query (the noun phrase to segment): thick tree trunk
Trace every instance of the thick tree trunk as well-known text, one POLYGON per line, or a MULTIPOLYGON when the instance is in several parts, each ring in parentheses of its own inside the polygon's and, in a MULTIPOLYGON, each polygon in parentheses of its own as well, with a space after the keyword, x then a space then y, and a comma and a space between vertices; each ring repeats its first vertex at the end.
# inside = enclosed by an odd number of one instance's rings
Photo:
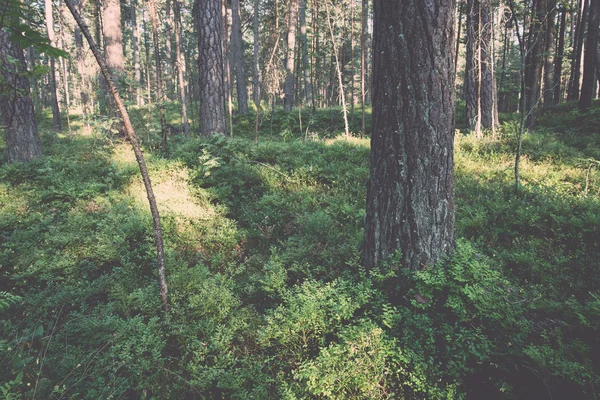
POLYGON ((8 40, 8 33, 0 28, 0 72, 4 82, 3 86, 9 90, 0 92, 0 111, 2 118, 7 150, 7 162, 25 162, 42 157, 41 141, 39 137, 35 120, 34 108, 30 93, 29 79, 24 74, 27 69, 23 51, 19 45, 8 40))
POLYGON ((220 0, 196 0, 196 15, 198 31, 199 58, 198 56, 200 111, 199 118, 201 135, 208 136, 226 133, 225 114, 225 101, 223 55, 223 42, 224 34, 220 0))
POLYGON ((565 36, 566 21, 566 17, 567 11, 565 7, 561 5, 561 13, 559 33, 558 40, 558 45, 554 65, 554 74, 553 72, 554 85, 553 89, 554 91, 553 98, 554 104, 558 104, 561 102, 562 98, 561 81, 562 83, 562 65, 563 61, 565 36))
POLYGON ((298 6, 299 0, 290 0, 288 19, 287 49, 286 58, 286 75, 284 87, 284 108, 289 113, 294 105, 294 83, 295 75, 294 75, 296 40, 296 32, 298 12, 298 6))
POLYGON ((166 124, 165 111, 164 105, 165 99, 163 92, 162 71, 162 66, 158 34, 158 25, 155 7, 154 0, 148 0, 149 9, 151 21, 155 63, 156 92, 157 96, 161 126, 162 140, 161 144, 163 153, 167 154, 168 151, 167 146, 167 134, 168 132, 166 124))
POLYGON ((465 89, 466 106, 465 113, 467 130, 474 132, 477 136, 481 136, 481 120, 480 89, 480 39, 479 35, 480 5, 479 0, 467 0, 466 43, 465 89))
POLYGON ((114 81, 118 84, 124 71, 124 58, 122 45, 123 37, 121 23, 121 9, 119 0, 103 0, 102 26, 104 37, 106 61, 114 81))
POLYGON ((366 58, 367 52, 366 43, 367 29, 368 7, 368 0, 362 0, 361 21, 361 35, 360 39, 361 43, 361 119, 361 130, 363 137, 366 133, 365 122, 365 103, 366 81, 365 83, 366 75, 366 64, 367 60, 366 58))
POLYGON ((179 95, 180 96, 182 120, 184 131, 186 138, 190 138, 190 133, 189 122, 187 114, 187 106, 184 74, 186 73, 185 64, 181 50, 181 3, 177 0, 173 0, 174 21, 176 54, 175 65, 177 71, 179 95))
POLYGON ((453 147, 454 121, 454 1, 424 0, 374 0, 373 86, 373 126, 371 140, 371 170, 367 193, 367 204, 365 230, 365 267, 375 268, 398 252, 402 252, 402 266, 412 269, 424 268, 440 260, 455 248, 453 147))
POLYGON ((153 219, 153 225, 155 244, 157 251, 157 261, 159 278, 160 292, 164 311, 168 311, 169 307, 168 298, 168 290, 165 269, 165 261, 164 248, 160 218, 156 201, 154 196, 151 182, 142 152, 127 111, 120 97, 116 85, 113 81, 107 62, 103 58, 100 52, 91 36, 87 27, 74 7, 69 0, 65 1, 75 20, 86 38, 102 72, 105 77, 108 88, 123 120, 125 131, 133 148, 134 153, 142 176, 153 219))
POLYGON ((579 102, 579 109, 584 112, 588 110, 591 105, 592 99, 594 95, 596 84, 596 75, 598 52, 598 41, 600 18, 600 0, 590 0, 590 7, 588 20, 588 29, 585 47, 584 66, 583 80, 579 102))
POLYGON ((236 86, 238 105, 238 112, 241 114, 248 114, 248 97, 244 67, 243 52, 243 42, 241 29, 240 12, 240 4, 239 0, 231 0, 232 19, 231 32, 231 60, 232 68, 235 72, 236 86))
MULTIPOLYGON (((56 66, 54 58, 50 57, 49 87, 51 98, 51 104, 53 119, 53 127, 55 131, 60 132, 62 131, 62 125, 58 101, 56 77, 56 66)), ((50 45, 54 47, 56 46, 54 26, 53 10, 52 5, 52 0, 45 0, 45 16, 47 32, 50 43, 50 45)))

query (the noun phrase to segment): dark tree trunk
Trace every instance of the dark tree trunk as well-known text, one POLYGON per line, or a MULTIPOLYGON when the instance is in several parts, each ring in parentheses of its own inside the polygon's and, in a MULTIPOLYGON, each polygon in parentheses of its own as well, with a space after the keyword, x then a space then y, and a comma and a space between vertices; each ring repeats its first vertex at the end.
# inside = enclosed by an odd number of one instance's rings
POLYGON ((0 71, 5 89, 0 94, 0 112, 2 116, 7 152, 7 162, 25 162, 42 157, 42 150, 35 120, 33 101, 30 96, 30 86, 28 78, 24 74, 27 69, 23 50, 15 43, 8 40, 8 34, 0 27, 0 71))
POLYGON ((185 76, 186 71, 185 64, 181 50, 181 3, 177 0, 173 0, 174 21, 175 39, 176 54, 175 65, 178 77, 178 86, 181 104, 181 111, 183 127, 186 138, 190 138, 190 133, 189 122, 187 114, 187 108, 185 76))
POLYGON ((480 48, 479 44, 480 40, 479 34, 480 4, 478 0, 467 0, 466 43, 465 89, 466 106, 465 114, 467 130, 475 132, 478 137, 481 133, 480 90, 480 48))
POLYGON ((101 54, 94 42, 87 27, 74 7, 69 0, 65 0, 66 3, 80 29, 87 40, 101 70, 102 73, 105 77, 109 91, 113 98, 115 104, 123 120, 125 131, 132 146, 143 180, 153 220, 153 225, 155 244, 157 251, 157 261, 161 300, 165 311, 169 310, 168 295, 168 289, 165 270, 165 259, 163 238, 159 212, 154 195, 150 178, 141 149, 128 114, 119 94, 115 83, 113 82, 107 62, 103 59, 101 54))
POLYGON ((585 35, 584 35, 588 9, 588 0, 582 0, 582 7, 579 13, 575 30, 575 40, 571 62, 571 70, 568 89, 567 100, 571 101, 579 100, 580 80, 581 62, 584 39, 585 35))
POLYGON ((424 0, 374 0, 373 86, 373 124, 371 140, 371 170, 367 193, 367 204, 365 230, 365 267, 372 268, 379 266, 397 252, 402 251, 402 266, 412 269, 419 269, 436 262, 452 251, 455 245, 453 148, 454 118, 454 1, 424 0))
POLYGON ((296 34, 298 7, 299 0, 290 0, 288 19, 287 51, 286 56, 286 75, 284 89, 284 108, 289 113, 294 105, 294 81, 295 77, 294 73, 296 40, 296 34))
POLYGON ((553 89, 554 91, 553 98, 554 104, 559 104, 562 99, 561 80, 562 82, 562 66, 563 60, 565 39, 566 17, 567 11, 565 7, 561 5, 561 10, 560 27, 558 39, 558 45, 555 60, 553 77, 554 81, 554 85, 553 89))
POLYGON ((556 0, 549 0, 547 13, 545 17, 546 19, 544 47, 543 90, 543 103, 546 107, 554 104, 554 100, 553 98, 554 94, 553 59, 555 51, 556 23, 555 24, 556 14, 556 0))
MULTIPOLYGON (((49 64, 50 62, 49 83, 49 89, 51 97, 51 104, 53 119, 53 127, 55 131, 60 132, 62 131, 62 125, 58 101, 56 77, 56 66, 54 58, 50 56, 49 64)), ((50 0, 45 0, 45 14, 47 31, 50 45, 54 47, 56 46, 55 37, 52 1, 50 0)))
POLYGON ((596 85, 596 76, 598 49, 598 41, 600 18, 600 0, 590 0, 590 7, 588 21, 588 28, 585 48, 583 81, 581 89, 581 93, 579 101, 579 109, 582 111, 587 111, 591 105, 596 85))
POLYGON ((366 64, 367 60, 366 58, 367 52, 366 43, 367 29, 368 7, 368 0, 362 0, 361 19, 361 35, 360 39, 361 43, 361 119, 361 132, 363 136, 366 134, 365 123, 365 103, 366 81, 365 83, 366 75, 366 64))
POLYGON ((544 6, 546 0, 534 0, 533 5, 533 11, 527 45, 527 53, 525 59, 525 78, 524 82, 525 86, 525 99, 523 111, 526 117, 526 121, 525 125, 527 129, 532 130, 534 126, 535 114, 535 110, 540 99, 540 93, 541 77, 543 61, 543 43, 544 33, 542 27, 542 22, 544 21, 546 9, 544 6))
POLYGON ((238 105, 238 112, 241 114, 248 114, 248 95, 246 85, 246 80, 244 68, 243 51, 243 42, 241 29, 240 12, 240 4, 239 0, 231 0, 232 19, 231 32, 231 62, 232 68, 235 72, 236 86, 238 105))
POLYGON ((196 0, 196 15, 198 30, 198 37, 199 55, 198 59, 199 75, 200 114, 199 118, 201 135, 208 136, 226 133, 225 112, 225 98, 223 56, 223 42, 224 34, 220 0, 196 0))

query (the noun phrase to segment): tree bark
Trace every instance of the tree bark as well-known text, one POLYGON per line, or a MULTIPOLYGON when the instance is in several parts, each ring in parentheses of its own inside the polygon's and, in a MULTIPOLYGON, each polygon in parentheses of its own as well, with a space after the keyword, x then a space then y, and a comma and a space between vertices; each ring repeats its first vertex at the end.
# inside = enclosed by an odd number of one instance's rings
POLYGON ((231 32, 231 62, 233 69, 235 72, 236 86, 238 105, 238 113, 243 114, 248 114, 248 97, 244 67, 243 52, 243 41, 241 29, 240 12, 240 0, 231 0, 232 19, 231 32))
POLYGON ((121 9, 119 0, 103 0, 102 27, 104 36, 106 61, 114 81, 118 84, 124 71, 124 58, 122 45, 123 37, 121 23, 121 9))
MULTIPOLYGON (((83 50, 83 39, 80 28, 76 25, 74 29, 74 36, 76 48, 77 70, 79 77, 79 98, 83 114, 86 115, 90 112, 89 108, 89 95, 87 91, 87 72, 85 64, 85 58, 83 50)), ((79 0, 74 3, 80 15, 82 13, 84 0, 79 0)))
POLYGON ((153 219, 153 225, 155 244, 157 251, 157 260, 160 289, 160 293, 164 310, 168 311, 169 307, 168 298, 168 290, 165 269, 165 259, 160 216, 142 151, 136 136, 128 114, 111 75, 107 62, 105 61, 90 34, 88 29, 75 8, 69 0, 65 1, 75 20, 86 38, 102 72, 106 80, 108 88, 123 120, 125 131, 133 148, 134 152, 143 180, 153 219))
POLYGON ((198 30, 198 36, 199 58, 198 56, 200 111, 199 118, 201 135, 208 136, 226 133, 225 114, 225 101, 223 55, 223 42, 224 34, 220 0, 196 0, 196 15, 198 30))
POLYGON ((253 100, 255 104, 258 113, 260 102, 260 87, 259 64, 259 0, 255 0, 254 4, 253 25, 253 100))
POLYGON ((373 124, 371 140, 370 180, 368 184, 365 232, 365 267, 375 268, 398 252, 402 252, 401 265, 414 270, 423 268, 440 260, 454 249, 455 241, 453 145, 454 127, 454 1, 424 0, 374 0, 373 83, 373 124))
POLYGON ((0 91, 0 112, 2 116, 7 150, 7 162, 25 162, 42 157, 42 148, 35 120, 34 107, 30 94, 30 85, 29 80, 25 74, 27 70, 23 51, 17 43, 12 42, 8 39, 9 35, 4 29, 0 28, 0 71, 6 90, 0 91))
POLYGON ((167 146, 167 134, 168 132, 166 124, 165 111, 164 104, 165 100, 163 92, 162 71, 162 66, 158 35, 158 25, 155 7, 154 0, 148 0, 149 9, 151 21, 155 63, 155 76, 157 99, 158 103, 161 126, 162 140, 161 145, 163 154, 167 154, 168 151, 167 146))
POLYGON ((585 48, 583 82, 582 81, 581 93, 579 101, 579 109, 583 112, 587 111, 591 105, 596 85, 596 75, 598 52, 598 41, 600 18, 600 0, 590 0, 590 5, 588 21, 588 28, 585 48))
POLYGON ((496 89, 494 62, 494 39, 493 41, 494 19, 493 6, 491 0, 485 0, 480 3, 480 78, 481 77, 479 94, 480 96, 481 128, 490 131, 494 135, 498 119, 496 99, 495 95, 496 89))
POLYGON ((306 0, 301 0, 300 13, 300 29, 302 49, 302 68, 304 88, 304 97, 307 103, 309 102, 312 103, 312 87, 309 75, 309 67, 308 46, 307 36, 306 15, 306 11, 307 5, 306 0))
POLYGON ((345 91, 343 82, 342 69, 339 59, 338 54, 332 23, 330 15, 329 6, 328 0, 325 1, 327 16, 327 20, 332 42, 332 46, 335 59, 335 66, 337 74, 338 80, 340 99, 342 105, 344 122, 345 130, 345 135, 348 139, 349 135, 349 128, 347 114, 347 109, 345 97, 345 91))
POLYGON ((553 73, 554 75, 553 60, 555 51, 556 27, 555 18, 556 20, 556 12, 557 0, 548 0, 548 4, 545 25, 544 55, 543 80, 543 103, 546 107, 554 104, 554 80, 553 73))
POLYGON ((288 19, 287 49, 286 58, 286 75, 284 87, 284 108, 289 113, 294 105, 294 74, 295 58, 296 38, 296 34, 298 7, 298 0, 290 0, 288 19))
POLYGON ((467 129, 473 132, 479 137, 481 134, 481 120, 480 89, 480 48, 479 44, 480 40, 479 34, 480 6, 479 0, 467 0, 466 43, 465 89, 465 95, 466 103, 465 114, 467 129))
MULTIPOLYGON (((56 132, 62 132, 62 123, 60 114, 60 110, 58 102, 56 75, 56 66, 54 58, 50 57, 49 61, 50 65, 49 80, 49 88, 51 99, 51 104, 53 119, 53 127, 56 132)), ((45 19, 48 37, 50 42, 50 46, 56 47, 53 12, 52 0, 45 0, 45 19)))
POLYGON ((584 39, 585 35, 584 35, 588 9, 588 0, 582 0, 580 11, 578 14, 577 24, 575 28, 575 42, 573 48, 571 63, 571 70, 567 98, 568 101, 574 101, 579 99, 581 62, 584 39))
POLYGON ((566 17, 567 11, 565 7, 561 5, 561 13, 559 33, 558 40, 558 45, 556 55, 554 62, 554 71, 553 76, 554 82, 553 91, 554 89, 553 100, 554 104, 559 104, 562 99, 561 81, 562 83, 562 67, 564 51, 565 34, 566 22, 566 17))
POLYGON ((368 7, 368 0, 362 0, 361 21, 361 35, 360 39, 361 43, 361 130, 363 137, 366 133, 365 122, 365 103, 366 81, 365 83, 366 75, 366 64, 367 60, 366 58, 367 52, 366 43, 367 29, 368 7))
POLYGON ((185 84, 185 62, 181 50, 181 3, 177 0, 173 0, 174 23, 176 55, 175 63, 178 79, 178 84, 181 106, 181 114, 185 137, 190 139, 190 133, 189 122, 187 114, 187 106, 185 84))
POLYGON ((542 74, 544 31, 542 28, 546 13, 545 0, 533 0, 532 15, 527 42, 527 48, 525 60, 525 99, 522 110, 526 118, 525 128, 532 130, 534 126, 535 116, 535 109, 537 108, 540 98, 541 72, 542 74))
POLYGON ((138 106, 142 104, 143 100, 141 89, 143 82, 141 78, 140 53, 139 46, 139 29, 137 21, 137 10, 138 4, 137 0, 132 0, 131 6, 132 42, 133 57, 134 67, 134 81, 135 101, 138 106))

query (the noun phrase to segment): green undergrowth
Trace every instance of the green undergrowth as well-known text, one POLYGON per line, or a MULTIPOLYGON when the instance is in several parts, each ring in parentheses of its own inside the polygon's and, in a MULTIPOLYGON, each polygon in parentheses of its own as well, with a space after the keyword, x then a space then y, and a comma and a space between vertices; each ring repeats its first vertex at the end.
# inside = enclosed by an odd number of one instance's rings
MULTIPOLYGON (((600 182, 594 121, 569 109, 559 110, 535 132, 524 135, 521 187, 517 195, 512 178, 517 125, 509 117, 496 138, 459 135, 455 144, 458 245, 454 255, 442 263, 414 272, 397 269, 395 259, 375 270, 365 271, 361 265, 366 183, 369 176, 369 139, 338 137, 343 130, 340 110, 303 110, 301 131, 298 114, 262 111, 256 136, 254 114, 234 117, 234 138, 170 137, 168 157, 159 156, 160 127, 143 107, 131 113, 144 146, 163 221, 171 311, 161 312, 151 221, 134 158, 126 144, 113 134, 111 120, 83 121, 74 116, 71 136, 43 131, 45 158, 29 164, 0 165, 0 393, 4 398, 259 399, 445 399, 596 398, 600 393, 600 284, 598 274, 600 255, 600 182), (590 131, 572 129, 583 117, 590 131)), ((168 123, 178 127, 176 106, 167 105, 168 123)), ((357 109, 351 131, 360 132, 360 113, 357 109)))

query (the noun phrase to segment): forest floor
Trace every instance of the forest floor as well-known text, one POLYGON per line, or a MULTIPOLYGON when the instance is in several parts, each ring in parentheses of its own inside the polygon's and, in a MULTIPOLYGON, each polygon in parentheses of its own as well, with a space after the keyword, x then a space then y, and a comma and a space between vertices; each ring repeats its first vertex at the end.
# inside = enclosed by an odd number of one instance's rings
MULTIPOLYGON (((600 392, 600 104, 582 116, 571 103, 540 114, 536 131, 524 135, 521 189, 515 194, 513 167, 518 122, 508 114, 495 138, 458 134, 455 141, 457 254, 437 266, 411 273, 386 265, 375 271, 365 271, 360 264, 369 162, 369 139, 359 137, 361 118, 359 110, 351 120, 352 138, 340 137, 343 126, 340 110, 261 113, 257 136, 254 115, 234 116, 234 138, 169 137, 169 156, 160 156, 157 114, 144 108, 132 110, 132 118, 143 143, 162 218, 165 236, 170 313, 161 312, 150 216, 137 165, 128 144, 112 132, 110 120, 71 115, 71 131, 56 135, 49 128, 47 115, 40 116, 45 157, 29 164, 0 164, 0 393, 7 398, 110 398, 365 399, 402 398, 412 392, 421 398, 598 398, 600 392)), ((176 104, 168 107, 171 126, 179 126, 176 104)))

